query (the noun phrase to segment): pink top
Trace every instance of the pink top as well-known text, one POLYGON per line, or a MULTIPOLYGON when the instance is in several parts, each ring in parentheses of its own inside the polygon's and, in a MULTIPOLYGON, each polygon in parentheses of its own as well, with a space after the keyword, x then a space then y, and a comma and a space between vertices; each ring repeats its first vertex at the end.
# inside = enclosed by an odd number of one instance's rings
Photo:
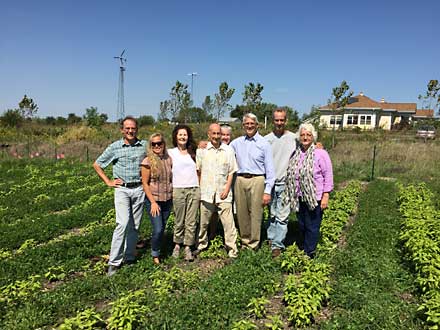
MULTIPOLYGON (((317 201, 320 201, 324 192, 331 192, 333 189, 333 177, 332 164, 329 156, 327 152, 323 149, 315 148, 314 153, 314 166, 313 173, 316 190, 316 197, 317 201)), ((297 168, 295 174, 296 185, 300 190, 299 179, 299 170, 302 166, 306 153, 300 149, 300 157, 297 168)), ((298 191, 298 196, 302 196, 301 191, 298 191)))

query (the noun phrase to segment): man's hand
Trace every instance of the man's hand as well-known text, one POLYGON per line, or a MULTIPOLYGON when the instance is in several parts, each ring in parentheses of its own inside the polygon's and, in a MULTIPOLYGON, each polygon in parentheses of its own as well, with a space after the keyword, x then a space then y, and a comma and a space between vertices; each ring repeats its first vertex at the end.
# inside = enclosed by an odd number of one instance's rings
POLYGON ((223 200, 227 198, 229 193, 229 190, 231 189, 227 189, 225 188, 220 195, 221 200, 223 200))
POLYGON ((108 181, 107 185, 110 187, 116 188, 121 186, 124 183, 122 179, 118 178, 117 179, 111 180, 108 181))
POLYGON ((198 148, 202 149, 206 149, 207 147, 208 142, 207 141, 203 141, 203 140, 199 142, 198 147, 198 148))
POLYGON ((264 193, 263 196, 263 206, 269 205, 269 204, 271 201, 271 195, 267 193, 264 193))

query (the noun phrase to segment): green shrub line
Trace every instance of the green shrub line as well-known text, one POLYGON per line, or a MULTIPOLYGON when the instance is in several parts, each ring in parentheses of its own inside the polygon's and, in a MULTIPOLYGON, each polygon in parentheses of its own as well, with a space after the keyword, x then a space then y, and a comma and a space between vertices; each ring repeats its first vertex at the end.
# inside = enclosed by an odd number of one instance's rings
MULTIPOLYGON (((344 227, 349 219, 355 212, 362 184, 358 181, 350 181, 345 188, 332 194, 328 209, 324 212, 316 258, 312 260, 294 244, 288 247, 281 256, 280 269, 288 274, 284 282, 283 297, 286 307, 287 318, 292 326, 301 327, 311 325, 314 319, 319 313, 322 306, 329 298, 331 290, 330 283, 331 266, 330 262, 344 227)), ((256 326, 249 320, 242 319, 234 323, 233 329, 253 329, 252 325, 256 326)), ((266 324, 267 328, 282 329, 279 323, 279 317, 275 317, 271 323, 266 324)), ((256 318, 261 318, 263 313, 253 313, 256 318)))
POLYGON ((0 226, 4 231, 13 230, 18 227, 29 225, 41 216, 48 217, 59 214, 67 214, 75 209, 75 205, 85 202, 90 196, 103 194, 105 190, 101 183, 84 187, 80 187, 76 190, 66 192, 64 188, 46 193, 39 194, 33 199, 28 201, 21 207, 17 204, 0 208, 0 226))
POLYGON ((12 279, 16 280, 33 275, 38 275, 42 276, 50 267, 57 267, 62 266, 65 270, 66 274, 77 274, 83 272, 104 270, 103 261, 100 261, 96 264, 90 261, 89 258, 98 256, 108 252, 109 244, 108 240, 111 235, 114 225, 114 209, 110 209, 102 219, 89 224, 75 233, 70 233, 43 244, 39 245, 31 246, 12 258, 3 261, 3 267, 0 271, 0 284, 12 279))
POLYGON ((38 243, 52 239, 70 229, 83 226, 98 219, 112 207, 112 202, 111 197, 114 192, 110 189, 105 189, 102 194, 95 194, 91 196, 86 200, 77 205, 70 207, 69 212, 54 214, 47 214, 36 217, 25 222, 21 222, 10 226, 4 225, 0 225, 0 229, 5 235, 0 236, 0 248, 3 249, 7 248, 11 249, 18 248, 27 240, 32 239, 38 243))
POLYGON ((421 303, 418 310, 423 312, 425 319, 426 326, 430 329, 440 329, 440 212, 435 209, 433 202, 433 194, 426 186, 426 184, 422 183, 421 184, 404 186, 400 184, 398 201, 399 205, 399 210, 403 217, 399 239, 403 246, 403 256, 414 268, 416 275, 416 282, 421 291, 421 303))

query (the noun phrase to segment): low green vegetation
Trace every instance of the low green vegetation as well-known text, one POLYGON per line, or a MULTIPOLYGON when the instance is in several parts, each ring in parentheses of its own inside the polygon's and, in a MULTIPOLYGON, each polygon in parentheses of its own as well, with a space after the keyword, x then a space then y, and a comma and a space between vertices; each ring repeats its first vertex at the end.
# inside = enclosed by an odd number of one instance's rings
POLYGON ((330 306, 331 314, 328 320, 320 324, 321 329, 421 329, 421 323, 417 319, 417 298, 414 277, 402 262, 399 250, 399 241, 400 217, 396 205, 397 191, 394 182, 378 180, 370 183, 367 190, 361 194, 356 220, 346 236, 346 246, 342 249, 338 249, 332 261, 334 269, 333 278, 333 291, 330 297, 330 306))

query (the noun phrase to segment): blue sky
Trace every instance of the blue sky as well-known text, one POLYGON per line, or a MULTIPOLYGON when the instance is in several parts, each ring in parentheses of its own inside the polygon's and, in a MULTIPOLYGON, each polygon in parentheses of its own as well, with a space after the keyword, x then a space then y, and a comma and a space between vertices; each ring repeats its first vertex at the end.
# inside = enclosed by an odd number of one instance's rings
POLYGON ((200 106, 205 96, 217 93, 220 82, 225 81, 237 91, 231 101, 233 105, 241 103, 244 84, 258 81, 264 86, 263 101, 292 107, 301 113, 309 112, 311 106, 325 104, 333 88, 345 79, 355 94, 361 92, 377 101, 384 97, 387 102, 417 102, 417 96, 425 91, 428 80, 440 78, 440 43, 438 39, 440 0, 400 1, 395 0, 345 1, 276 1, 205 0, 189 1, 83 1, 42 1, 1 0, 0 25, 0 113, 16 106, 25 93, 39 105, 38 116, 67 116, 68 112, 83 115, 87 107, 95 106, 113 121, 116 117, 118 74, 118 62, 114 59, 124 48, 128 59, 125 80, 125 114, 157 116, 160 101, 167 99, 172 86, 179 80, 190 85, 191 79, 187 74, 191 72, 199 72, 194 81, 194 104, 200 106))

